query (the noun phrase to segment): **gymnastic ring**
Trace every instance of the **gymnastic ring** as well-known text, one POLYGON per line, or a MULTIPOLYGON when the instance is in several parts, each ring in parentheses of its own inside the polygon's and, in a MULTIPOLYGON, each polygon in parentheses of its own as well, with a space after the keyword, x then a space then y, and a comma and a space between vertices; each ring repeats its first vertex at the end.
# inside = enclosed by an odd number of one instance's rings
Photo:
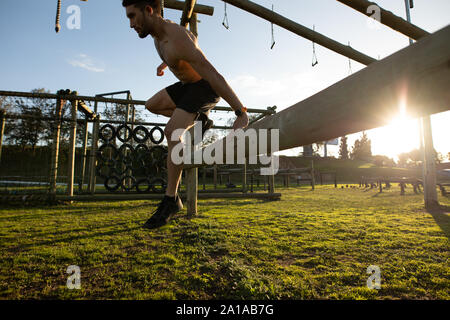
POLYGON ((156 126, 150 130, 149 135, 151 142, 157 145, 161 143, 164 139, 164 132, 160 127, 156 126), (157 140, 153 137, 153 133, 157 130, 161 133, 161 136, 159 140, 157 140))
POLYGON ((113 152, 112 156, 111 158, 113 159, 117 157, 118 153, 117 147, 114 145, 110 143, 106 143, 102 145, 101 145, 97 151, 97 156, 102 162, 106 162, 108 159, 103 155, 103 151, 107 148, 110 147, 113 152))
POLYGON ((99 138, 104 141, 107 142, 111 142, 116 136, 116 131, 114 127, 110 124, 105 124, 107 125, 102 126, 99 131, 99 138), (111 137, 108 138, 105 133, 106 128, 111 130, 111 137))
POLYGON ((148 193, 152 188, 152 186, 150 180, 146 178, 142 178, 144 179, 139 179, 136 183, 136 189, 138 193, 148 193), (146 188, 142 190, 140 187, 140 186, 145 183, 146 183, 146 188))
POLYGON ((167 184, 165 180, 161 178, 156 178, 151 180, 151 188, 154 193, 164 193, 167 187, 167 184), (157 184, 160 184, 161 188, 159 191, 156 187, 157 184))
POLYGON ((147 128, 145 126, 139 125, 133 131, 133 139, 137 142, 141 144, 141 143, 145 143, 148 140, 149 136, 149 132, 147 128), (139 131, 143 131, 144 133, 144 138, 140 138, 138 135, 139 131))
POLYGON ((131 165, 132 163, 134 150, 133 146, 127 143, 125 143, 121 145, 119 149, 119 155, 122 162, 126 165, 131 165), (127 147, 130 151, 129 155, 126 154, 126 151, 127 147))
POLYGON ((96 167, 96 176, 106 180, 109 177, 113 175, 120 175, 120 174, 115 167, 102 164, 96 167), (108 172, 106 173, 102 173, 102 171, 104 168, 108 168, 108 172))
POLYGON ((117 128, 116 133, 117 139, 124 143, 127 142, 132 139, 133 135, 133 133, 130 127, 125 124, 122 124, 117 128), (120 135, 120 131, 123 129, 125 129, 127 132, 127 134, 126 134, 123 139, 120 135), (126 135, 126 139, 125 137, 126 135))
POLYGON ((133 176, 129 175, 125 176, 121 179, 121 185, 122 189, 128 192, 132 191, 136 186, 136 180, 133 176), (132 180, 130 181, 132 182, 130 187, 126 186, 126 180, 128 179, 132 180))
POLYGON ((118 190, 121 185, 121 181, 119 177, 112 175, 114 176, 111 176, 107 177, 104 183, 105 188, 109 191, 112 192, 114 192, 118 190), (115 183, 112 188, 111 186, 110 188, 109 183, 112 181, 110 180, 115 180, 115 183))

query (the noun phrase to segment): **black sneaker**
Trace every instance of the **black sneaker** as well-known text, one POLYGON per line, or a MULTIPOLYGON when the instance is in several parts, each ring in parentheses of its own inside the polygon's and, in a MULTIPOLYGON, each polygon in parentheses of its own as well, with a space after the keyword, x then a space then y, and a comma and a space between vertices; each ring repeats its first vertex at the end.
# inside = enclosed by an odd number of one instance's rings
POLYGON ((199 117, 199 118, 202 122, 202 138, 203 138, 206 131, 212 128, 213 124, 214 124, 213 120, 209 119, 207 115, 203 113, 201 113, 199 117))
POLYGON ((182 202, 179 196, 177 195, 174 201, 166 196, 165 196, 156 209, 151 217, 147 221, 144 225, 144 228, 152 229, 161 227, 169 222, 172 217, 183 208, 182 202))

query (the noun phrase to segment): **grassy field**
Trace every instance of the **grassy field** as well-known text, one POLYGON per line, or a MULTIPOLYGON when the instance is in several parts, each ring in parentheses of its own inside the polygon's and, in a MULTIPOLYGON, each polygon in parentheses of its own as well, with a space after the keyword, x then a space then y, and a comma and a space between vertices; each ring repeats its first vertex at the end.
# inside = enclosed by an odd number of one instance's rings
POLYGON ((188 220, 185 209, 169 225, 157 230, 149 231, 141 228, 156 203, 151 201, 79 203, 54 207, 24 208, 0 208, 0 244, 2 256, 0 266, 0 299, 303 299, 450 299, 449 237, 450 233, 450 198, 438 196, 443 208, 442 212, 428 213, 423 210, 423 196, 414 194, 409 187, 405 196, 400 196, 397 186, 380 194, 375 190, 351 189, 319 185, 313 193, 309 187, 278 189, 283 195, 281 201, 267 202, 256 200, 199 200, 199 216, 188 220), (66 286, 69 265, 78 265, 81 270, 81 290, 69 290, 66 286), (381 290, 368 289, 366 283, 369 276, 366 272, 369 265, 378 265, 381 271, 381 290))

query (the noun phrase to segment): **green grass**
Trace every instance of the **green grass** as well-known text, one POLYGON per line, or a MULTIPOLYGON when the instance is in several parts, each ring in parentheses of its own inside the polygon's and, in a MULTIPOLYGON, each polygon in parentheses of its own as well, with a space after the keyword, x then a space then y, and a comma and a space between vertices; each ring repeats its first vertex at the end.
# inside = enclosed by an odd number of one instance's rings
MULTIPOLYGON (((450 299, 449 239, 450 225, 448 213, 428 213, 423 210, 423 196, 413 194, 410 188, 403 197, 397 187, 379 194, 374 190, 332 188, 328 186, 318 186, 314 192, 307 187, 278 190, 283 194, 281 201, 268 202, 257 200, 199 200, 199 216, 188 220, 185 209, 168 225, 158 230, 149 231, 141 228, 156 203, 151 201, 76 203, 70 206, 27 208, 0 208, 0 244, 2 255, 0 266, 0 299, 322 299, 450 299), (81 290, 66 289, 67 269, 71 264, 81 267, 81 290), (378 265, 381 270, 381 290, 367 289, 368 265, 378 265)), ((445 212, 450 210, 450 198, 439 197, 445 212)))

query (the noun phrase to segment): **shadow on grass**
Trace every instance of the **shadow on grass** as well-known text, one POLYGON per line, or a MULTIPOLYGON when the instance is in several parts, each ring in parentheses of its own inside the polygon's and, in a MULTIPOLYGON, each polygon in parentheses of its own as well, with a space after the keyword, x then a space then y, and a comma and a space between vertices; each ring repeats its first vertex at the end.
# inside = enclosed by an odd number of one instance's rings
POLYGON ((429 210, 428 212, 434 219, 438 225, 442 230, 448 239, 450 239, 450 206, 444 205, 439 205, 439 207, 429 210))
POLYGON ((263 203, 268 202, 274 200, 265 199, 247 199, 237 198, 235 199, 230 199, 218 201, 212 201, 208 199, 203 200, 199 199, 199 205, 202 206, 226 206, 226 207, 231 205, 236 206, 242 206, 249 205, 249 201, 248 203, 247 200, 252 200, 252 203, 263 203))
POLYGON ((50 212, 40 213, 23 213, 23 214, 0 217, 0 221, 16 221, 37 219, 41 219, 47 217, 53 217, 57 216, 60 217, 66 215, 84 215, 108 213, 114 210, 126 211, 129 210, 135 210, 141 207, 149 207, 149 212, 153 210, 153 206, 157 206, 153 203, 142 203, 137 205, 117 206, 112 205, 95 207, 93 206, 52 206, 54 207, 46 206, 37 206, 32 208, 28 208, 25 210, 37 210, 46 209, 47 211, 51 210, 50 212))
POLYGON ((87 235, 72 236, 56 239, 47 240, 38 242, 32 242, 34 243, 20 245, 8 248, 6 250, 13 253, 19 251, 33 247, 38 246, 54 245, 57 243, 69 243, 76 240, 95 238, 98 237, 115 235, 126 232, 137 230, 141 230, 144 228, 140 225, 135 227, 109 231, 103 232, 91 233, 87 235))

